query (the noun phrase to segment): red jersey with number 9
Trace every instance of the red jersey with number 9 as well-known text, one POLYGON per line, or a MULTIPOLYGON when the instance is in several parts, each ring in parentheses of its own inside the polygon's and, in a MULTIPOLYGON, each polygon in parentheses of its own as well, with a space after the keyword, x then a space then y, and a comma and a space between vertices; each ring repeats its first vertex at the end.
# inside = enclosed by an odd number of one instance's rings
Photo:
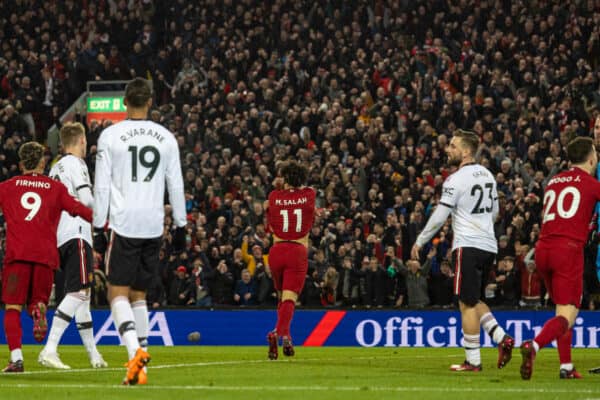
POLYGON ((3 213, 7 228, 6 235, 6 251, 4 262, 19 261, 31 262, 46 265, 51 268, 58 268, 59 258, 57 246, 57 229, 61 214, 63 210, 73 215, 79 216, 90 222, 92 221, 92 210, 79 202, 69 195, 67 188, 60 182, 42 175, 33 174, 14 177, 0 184, 0 207, 3 213))
POLYGON ((306 188, 282 190, 274 190, 269 194, 268 203, 267 218, 268 224, 272 232, 278 237, 284 240, 297 240, 307 235, 313 225, 315 212, 315 200, 316 194, 313 188, 307 187, 306 188))
POLYGON ((596 202, 600 201, 600 182, 591 175, 580 168, 574 167, 553 177, 548 183, 545 189, 543 203, 543 215, 540 239, 552 239, 567 238, 585 244, 589 233, 589 228, 595 208, 596 202))

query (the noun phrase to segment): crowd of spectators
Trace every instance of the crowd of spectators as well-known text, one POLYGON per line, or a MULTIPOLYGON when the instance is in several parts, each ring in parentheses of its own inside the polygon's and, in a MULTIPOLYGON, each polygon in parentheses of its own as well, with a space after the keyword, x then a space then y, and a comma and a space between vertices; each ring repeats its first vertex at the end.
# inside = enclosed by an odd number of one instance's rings
MULTIPOLYGON (((543 187, 552 175, 566 167, 564 146, 572 135, 589 135, 600 105, 600 0, 534 0, 523 2, 500 0, 382 0, 370 1, 238 0, 82 0, 15 0, 0 3, 0 180, 18 173, 16 150, 20 143, 33 137, 43 142, 46 130, 83 91, 86 81, 151 77, 155 96, 150 118, 172 130, 180 144, 188 215, 187 251, 176 255, 170 249, 171 218, 165 218, 165 245, 161 255, 161 272, 148 296, 151 306, 272 305, 276 302, 268 264, 269 234, 265 231, 263 202, 271 189, 278 163, 292 157, 310 165, 309 184, 317 190, 318 217, 310 234, 309 271, 300 301, 304 306, 446 307, 452 304, 451 228, 448 223, 424 249, 421 260, 409 260, 410 248, 439 199, 442 182, 449 175, 444 150, 455 128, 475 131, 481 138, 479 160, 496 175, 501 211, 495 227, 500 246, 497 267, 490 276, 485 296, 496 306, 543 306, 544 293, 531 251, 539 234, 543 187)), ((96 140, 109 121, 93 121, 89 126, 89 167, 93 172, 96 140)), ((585 280, 589 300, 598 288, 594 273, 585 280)), ((98 292, 104 287, 101 265, 97 272, 98 292)))

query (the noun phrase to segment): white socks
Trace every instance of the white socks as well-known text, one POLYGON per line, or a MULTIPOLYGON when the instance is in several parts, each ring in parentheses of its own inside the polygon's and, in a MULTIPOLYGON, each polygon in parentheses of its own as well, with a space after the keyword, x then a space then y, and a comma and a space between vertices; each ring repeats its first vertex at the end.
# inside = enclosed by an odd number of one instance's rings
POLYGON ((127 297, 123 296, 116 296, 111 303, 111 311, 114 323, 118 330, 128 351, 129 359, 133 358, 139 346, 134 319, 134 313, 127 297))
POLYGON ((504 337, 506 333, 503 328, 499 325, 497 321, 490 311, 484 315, 480 319, 480 324, 483 328, 491 337, 494 342, 497 343, 501 342, 504 337))
MULTIPOLYGON (((76 312, 81 306, 85 304, 86 296, 78 291, 73 293, 68 293, 58 306, 53 318, 51 327, 45 349, 48 353, 57 353, 57 347, 65 331, 76 312)), ((88 314, 89 312, 89 297, 87 297, 88 305, 88 314)), ((91 317, 90 315, 89 321, 91 321, 91 317)))
POLYGON ((464 344, 466 355, 466 359, 471 365, 476 366, 481 365, 480 344, 480 334, 474 335, 464 334, 464 344))
POLYGON ((93 332, 92 318, 90 310, 90 299, 88 296, 86 299, 76 311, 75 315, 75 319, 79 333, 81 337, 83 344, 88 354, 97 353, 93 332))
POLYGON ((137 336, 139 341, 139 344, 142 349, 147 350, 148 345, 149 315, 146 300, 139 300, 132 303, 131 304, 135 320, 135 324, 137 336))
POLYGON ((23 349, 19 348, 11 351, 10 354, 11 362, 16 362, 20 360, 23 360, 23 355, 22 350, 23 349))

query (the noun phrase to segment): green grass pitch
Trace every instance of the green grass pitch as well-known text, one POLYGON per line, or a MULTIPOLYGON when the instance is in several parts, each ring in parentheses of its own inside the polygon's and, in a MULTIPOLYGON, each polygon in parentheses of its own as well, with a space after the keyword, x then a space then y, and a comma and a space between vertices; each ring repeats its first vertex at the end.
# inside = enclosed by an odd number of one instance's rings
POLYGON ((96 370, 90 369, 83 346, 63 346, 59 348, 62 360, 74 369, 66 371, 47 369, 37 364, 37 355, 42 346, 24 346, 25 374, 0 374, 0 399, 20 400, 61 399, 77 400, 82 399, 158 399, 162 400, 203 399, 345 399, 464 399, 583 399, 600 398, 600 375, 589 375, 587 369, 600 365, 600 352, 596 350, 575 349, 573 354, 577 369, 585 375, 583 380, 559 380, 556 349, 546 348, 537 357, 532 381, 522 381, 519 374, 520 356, 516 348, 512 362, 501 371, 495 367, 497 353, 495 349, 482 349, 483 371, 479 373, 456 373, 449 371, 449 365, 463 361, 464 351, 459 348, 352 348, 334 347, 310 348, 296 347, 296 357, 274 361, 266 360, 267 347, 223 347, 199 346, 151 347, 150 352, 153 358, 149 366, 148 385, 127 387, 119 385, 124 375, 125 348, 117 346, 98 346, 109 365, 108 369, 96 370))

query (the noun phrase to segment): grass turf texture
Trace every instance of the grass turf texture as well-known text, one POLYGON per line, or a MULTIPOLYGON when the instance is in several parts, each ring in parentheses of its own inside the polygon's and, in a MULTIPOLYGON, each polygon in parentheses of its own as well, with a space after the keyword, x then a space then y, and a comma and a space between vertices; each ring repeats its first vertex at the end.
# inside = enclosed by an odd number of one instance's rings
POLYGON ((59 350, 62 360, 74 369, 68 371, 47 369, 37 364, 37 356, 42 346, 24 346, 25 374, 1 374, 0 379, 0 399, 70 399, 175 399, 190 398, 213 399, 268 399, 272 398, 299 399, 387 399, 416 398, 420 400, 431 399, 562 399, 600 398, 600 376, 587 374, 587 370, 600 364, 600 353, 596 350, 575 349, 572 356, 578 370, 584 374, 584 380, 559 380, 556 349, 548 348, 537 355, 532 381, 522 381, 519 374, 520 354, 516 348, 511 363, 502 370, 495 369, 497 350, 489 348, 482 349, 483 371, 479 373, 458 373, 449 371, 449 364, 462 362, 465 352, 459 348, 341 348, 337 347, 311 348, 296 347, 296 357, 287 360, 280 354, 280 361, 267 361, 267 347, 215 347, 203 346, 151 347, 150 352, 153 358, 149 366, 147 386, 124 387, 119 384, 124 376, 125 348, 116 346, 98 346, 109 365, 109 369, 91 370, 83 346, 61 346, 59 350))

